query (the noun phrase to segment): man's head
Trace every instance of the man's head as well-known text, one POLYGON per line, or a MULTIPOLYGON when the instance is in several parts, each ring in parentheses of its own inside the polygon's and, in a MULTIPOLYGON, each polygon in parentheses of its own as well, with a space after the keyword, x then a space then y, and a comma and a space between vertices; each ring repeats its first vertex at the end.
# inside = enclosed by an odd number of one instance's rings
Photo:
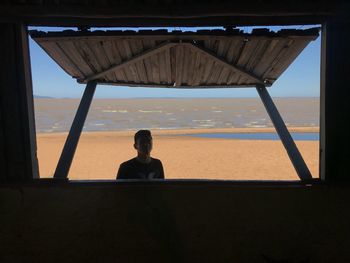
POLYGON ((134 147, 138 152, 140 154, 149 155, 152 149, 153 144, 152 140, 151 131, 147 130, 140 130, 134 134, 134 147))

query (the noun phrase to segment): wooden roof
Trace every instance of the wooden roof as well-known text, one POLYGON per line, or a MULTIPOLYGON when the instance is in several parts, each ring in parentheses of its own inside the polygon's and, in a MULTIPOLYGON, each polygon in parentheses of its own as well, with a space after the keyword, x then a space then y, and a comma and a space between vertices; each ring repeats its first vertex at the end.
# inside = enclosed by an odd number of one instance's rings
POLYGON ((194 88, 229 87, 255 86, 259 84, 272 85, 308 44, 318 36, 318 28, 304 30, 282 30, 278 32, 272 32, 267 29, 256 29, 250 35, 239 30, 203 30, 195 32, 189 32, 160 30, 150 31, 74 31, 50 32, 30 31, 32 38, 70 75, 81 83, 86 83, 92 79, 99 83, 122 86, 169 87, 194 88))
POLYGON ((273 0, 222 0, 218 1, 212 0, 195 0, 189 1, 181 0, 66 0, 6 0, 0 2, 0 22, 22 22, 29 25, 76 26, 102 26, 106 27, 117 26, 125 27, 130 26, 136 27, 145 26, 218 26, 247 25, 318 24, 322 24, 326 18, 344 10, 344 6, 348 4, 349 0, 323 0, 319 1, 309 0, 285 0, 281 1, 273 0))

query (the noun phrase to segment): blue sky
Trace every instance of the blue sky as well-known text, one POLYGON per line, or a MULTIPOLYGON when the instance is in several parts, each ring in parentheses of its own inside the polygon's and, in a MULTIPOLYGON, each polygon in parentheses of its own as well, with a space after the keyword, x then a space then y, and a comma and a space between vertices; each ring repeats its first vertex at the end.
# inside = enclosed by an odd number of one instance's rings
MULTIPOLYGON (((320 83, 320 36, 314 41, 312 41, 292 64, 280 77, 269 90, 272 97, 319 97, 320 83)), ((34 95, 62 98, 81 98, 85 85, 79 84, 60 68, 31 38, 30 41, 30 48, 33 82, 34 95)), ((182 97, 258 97, 257 91, 253 88, 219 89, 186 90, 172 89, 148 88, 128 87, 106 86, 98 85, 94 98, 122 98, 171 97, 175 98, 182 97)), ((63 30, 59 28, 29 28, 38 30, 51 31, 63 30)), ((252 27, 239 27, 247 32, 251 31, 252 27)), ((305 29, 311 26, 297 26, 293 28, 305 29)), ((194 28, 177 28, 172 29, 195 30, 194 28)), ((282 27, 268 27, 272 30, 278 30, 282 27)))

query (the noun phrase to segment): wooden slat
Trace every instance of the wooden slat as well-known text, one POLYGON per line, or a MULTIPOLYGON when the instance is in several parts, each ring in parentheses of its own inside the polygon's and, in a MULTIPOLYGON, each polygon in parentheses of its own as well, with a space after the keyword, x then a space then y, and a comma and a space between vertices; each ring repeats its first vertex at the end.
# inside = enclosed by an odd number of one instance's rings
MULTIPOLYGON (((77 41, 73 42, 75 47, 78 46, 77 50, 80 55, 88 66, 90 71, 89 74, 94 74, 100 71, 101 71, 101 67, 100 67, 98 62, 96 61, 95 57, 92 52, 90 47, 90 43, 86 43, 86 41, 82 41, 77 41)), ((86 71, 88 69, 85 69, 85 73, 86 71)))
POLYGON ((262 62, 262 58, 269 45, 269 41, 267 40, 260 40, 255 47, 254 51, 252 52, 252 56, 251 56, 246 64, 245 69, 251 72, 255 73, 255 70, 254 70, 257 65, 262 62))
POLYGON ((151 59, 151 63, 152 73, 153 79, 155 83, 159 83, 160 82, 159 65, 158 53, 153 55, 152 55, 150 59, 151 59))
POLYGON ((199 85, 200 75, 200 63, 201 57, 200 53, 196 52, 194 52, 194 58, 193 69, 189 83, 189 85, 193 86, 198 85, 199 85))
POLYGON ((260 63, 255 67, 254 72, 259 76, 263 77, 264 71, 265 73, 268 69, 271 62, 274 58, 274 53, 280 52, 284 45, 284 41, 280 41, 275 39, 270 39, 268 43, 267 47, 262 58, 261 59, 260 63))
MULTIPOLYGON (((97 65, 96 67, 98 71, 99 72, 103 71, 109 68, 111 65, 104 50, 103 45, 104 42, 100 41, 102 42, 90 42, 89 45, 92 55, 92 56, 95 60, 95 62, 97 65)), ((116 77, 115 76, 113 72, 110 72, 103 76, 104 79, 108 79, 112 80, 116 77)))
MULTIPOLYGON (((140 81, 140 77, 138 75, 137 69, 135 65, 135 61, 134 63, 129 63, 128 67, 133 77, 133 79, 135 83, 139 83, 140 81)), ((129 61, 133 58, 133 54, 131 50, 130 43, 132 41, 127 40, 123 40, 124 49, 126 53, 126 56, 129 61)))
MULTIPOLYGON (((147 72, 144 61, 144 60, 145 59, 141 60, 137 63, 139 64, 142 77, 143 78, 145 83, 147 83, 149 82, 147 72)), ((139 41, 135 41, 135 44, 138 50, 139 54, 145 51, 145 47, 144 49, 142 40, 137 40, 139 41)))
MULTIPOLYGON (((124 45, 122 42, 123 41, 116 41, 116 46, 118 49, 120 55, 122 59, 122 62, 119 64, 117 65, 121 65, 125 63, 125 62, 129 60, 126 53, 124 45)), ((128 69, 127 71, 127 67, 117 67, 112 69, 112 66, 111 69, 113 71, 118 71, 121 69, 123 69, 125 73, 126 77, 129 82, 134 82, 134 78, 132 74, 128 69)), ((90 78, 93 79, 92 75, 90 78)), ((89 79, 85 80, 88 81, 88 80, 89 79)))
POLYGON ((163 83, 167 83, 166 70, 165 52, 165 51, 162 52, 158 53, 159 65, 159 69, 160 83, 165 84, 163 83))
MULTIPOLYGON (((180 66, 182 69, 182 77, 181 81, 183 85, 187 85, 188 83, 189 63, 190 65, 190 50, 188 48, 184 47, 182 47, 183 49, 183 59, 184 60, 180 61, 180 66)), ((177 63, 179 63, 178 60, 177 63)))
MULTIPOLYGON (((135 62, 135 66, 137 70, 138 75, 141 83, 146 83, 148 82, 146 70, 145 71, 143 60, 139 60, 138 62, 135 62)), ((135 56, 140 54, 143 52, 143 48, 144 47, 140 46, 141 42, 140 40, 131 40, 127 42, 129 42, 130 46, 133 56, 135 56)))
MULTIPOLYGON (((209 58, 205 58, 207 59, 206 65, 204 70, 204 74, 203 74, 201 83, 205 84, 207 83, 209 78, 211 74, 211 71, 214 65, 214 61, 209 58)), ((202 56, 204 56, 203 54, 202 56)))
MULTIPOLYGON (((110 65, 119 64, 120 64, 122 60, 118 49, 113 41, 106 41, 104 47, 108 55, 109 61, 110 61, 110 65)), ((126 81, 126 76, 123 70, 123 69, 115 71, 114 72, 116 77, 116 81, 126 81)))
POLYGON ((166 77, 166 81, 168 84, 172 83, 172 69, 171 58, 170 49, 168 49, 164 51, 165 53, 165 63, 166 77))
POLYGON ((84 75, 85 76, 86 76, 93 73, 92 69, 90 67, 85 60, 78 51, 81 50, 81 47, 77 47, 74 42, 65 42, 61 41, 63 42, 58 42, 57 44, 61 49, 62 52, 65 53, 68 58, 81 70, 84 75))
POLYGON ((216 55, 202 47, 194 46, 196 45, 184 43, 184 45, 187 45, 196 50, 197 50, 203 54, 214 60, 217 63, 227 67, 235 71, 237 71, 242 75, 243 75, 252 79, 258 83, 263 83, 263 81, 256 76, 255 76, 251 73, 246 71, 242 68, 238 66, 230 64, 226 61, 221 58, 218 58, 216 55))
POLYGON ((196 54, 199 55, 200 59, 199 64, 198 73, 195 78, 194 83, 195 86, 203 85, 204 83, 201 82, 202 78, 202 77, 204 74, 204 73, 206 66, 207 59, 199 53, 196 54))
MULTIPOLYGON (((112 45, 111 41, 104 41, 103 44, 101 44, 103 51, 103 56, 104 56, 106 61, 107 61, 108 66, 106 67, 108 68, 112 65, 114 64, 114 60, 113 56, 112 45)), ((116 72, 111 72, 110 74, 112 78, 116 81, 118 81, 118 79, 120 79, 116 72)))
POLYGON ((174 83, 176 82, 176 71, 177 73, 176 64, 176 51, 177 47, 176 46, 169 48, 170 52, 170 56, 171 68, 171 83, 175 84, 174 83))
POLYGON ((39 44, 48 54, 66 73, 76 78, 82 78, 85 76, 84 75, 76 65, 68 58, 66 56, 57 45, 55 42, 41 42, 43 43, 39 43, 39 44))
POLYGON ((182 67, 183 57, 183 53, 184 47, 179 45, 177 45, 175 51, 176 49, 176 71, 175 86, 181 86, 182 82, 182 71, 183 71, 182 67))
MULTIPOLYGON (((148 81, 148 83, 154 83, 155 81, 153 77, 153 74, 152 69, 153 71, 152 64, 152 58, 150 57, 144 59, 144 63, 147 75, 148 81)), ((143 46, 145 50, 153 49, 154 48, 156 44, 154 40, 144 39, 142 41, 143 46)))
MULTIPOLYGON (((127 67, 129 68, 129 70, 133 70, 136 75, 136 68, 132 67, 135 66, 133 64, 141 60, 145 59, 145 58, 154 57, 157 53, 162 52, 163 50, 170 48, 172 45, 175 45, 171 43, 165 43, 155 47, 155 48, 147 50, 146 51, 138 55, 137 56, 131 57, 127 61, 125 61, 120 64, 117 65, 114 65, 110 68, 102 72, 99 72, 98 74, 96 74, 85 79, 83 81, 88 81, 92 79, 95 79, 111 71, 114 71, 124 67, 127 67)), ((131 53, 131 50, 130 49, 127 49, 127 52, 124 45, 124 50, 122 48, 123 48, 121 45, 118 45, 119 51, 121 49, 123 50, 121 53, 123 56, 126 57, 126 58, 130 56, 131 53), (125 51, 125 54, 123 55, 123 51, 125 51)), ((135 78, 134 81, 136 81, 135 78)))
POLYGON ((297 57, 302 51, 309 43, 310 42, 296 40, 298 41, 294 41, 293 45, 292 45, 288 48, 288 52, 285 53, 275 65, 275 70, 270 71, 268 75, 265 76, 269 79, 277 79, 277 77, 281 75, 286 69, 297 57))
POLYGON ((253 41, 247 38, 245 42, 244 52, 241 55, 236 65, 246 70, 246 66, 250 58, 255 55, 253 52, 258 43, 257 42, 259 41, 253 41))
POLYGON ((281 59, 281 58, 285 56, 285 55, 288 51, 288 46, 293 43, 293 40, 285 40, 282 47, 274 57, 274 58, 270 63, 266 71, 264 72, 262 77, 265 79, 270 73, 271 72, 275 70, 275 66, 281 59))

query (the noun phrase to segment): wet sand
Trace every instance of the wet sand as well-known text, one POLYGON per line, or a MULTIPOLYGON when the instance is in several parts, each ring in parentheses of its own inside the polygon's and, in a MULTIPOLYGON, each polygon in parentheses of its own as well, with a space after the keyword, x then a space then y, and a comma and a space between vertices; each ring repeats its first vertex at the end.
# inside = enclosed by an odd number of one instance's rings
MULTIPOLYGON (((228 129, 203 129, 173 130, 152 130, 154 143, 152 156, 162 160, 166 178, 171 179, 213 179, 236 180, 298 180, 296 173, 281 142, 282 141, 248 140, 220 139, 199 138, 188 136, 178 136, 179 134, 237 132, 273 132, 273 128, 232 128, 228 129)), ((82 134, 69 174, 69 180, 85 180, 114 179, 120 163, 134 157, 136 153, 133 147, 133 137, 134 131, 110 131, 108 132, 86 132, 82 134)), ((52 177, 68 133, 37 133, 38 156, 41 178, 52 177)), ((319 152, 319 141, 295 141, 313 176, 318 178, 319 152)), ((290 128, 289 131, 310 132, 317 132, 318 128, 306 128, 290 128)))

